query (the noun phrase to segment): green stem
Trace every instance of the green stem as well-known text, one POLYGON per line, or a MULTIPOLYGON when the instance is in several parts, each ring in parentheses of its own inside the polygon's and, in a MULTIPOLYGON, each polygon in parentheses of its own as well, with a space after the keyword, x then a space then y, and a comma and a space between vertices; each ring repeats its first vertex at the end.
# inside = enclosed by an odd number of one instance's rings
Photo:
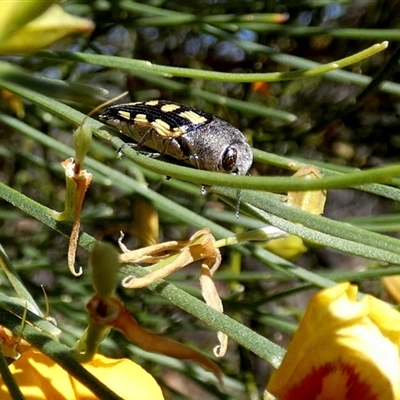
MULTIPOLYGON (((246 191, 242 194, 244 202, 242 206, 243 211, 251 215, 256 217, 258 221, 263 221, 268 224, 287 232, 301 237, 312 242, 331 247, 350 253, 395 264, 400 264, 400 240, 372 232, 367 231, 363 229, 307 212, 296 207, 291 206, 284 202, 280 201, 273 196, 268 196, 255 192, 248 192, 246 191)), ((213 188, 213 192, 224 195, 233 195, 227 189, 221 188, 213 188)), ((234 203, 234 200, 223 197, 229 202, 234 203)), ((246 233, 250 235, 251 231, 246 233)), ((254 236, 257 237, 257 231, 254 236)))
POLYGON ((184 93, 185 96, 191 96, 194 98, 204 99, 212 104, 223 106, 240 112, 246 115, 250 115, 259 116, 265 118, 278 119, 286 123, 292 123, 297 119, 296 115, 275 108, 267 107, 261 104, 244 101, 235 99, 215 93, 193 87, 186 83, 178 82, 170 78, 165 78, 155 75, 151 75, 137 71, 134 76, 158 86, 165 87, 174 91, 184 93))
MULTIPOLYGON (((333 37, 346 39, 365 40, 389 40, 396 41, 400 40, 400 29, 373 29, 351 28, 329 29, 318 27, 302 27, 286 25, 269 24, 257 22, 245 22, 235 22, 236 30, 241 29, 248 29, 256 32, 271 33, 296 37, 301 37, 318 36, 323 35, 329 37, 333 37)), ((230 28, 229 24, 222 24, 217 25, 222 29, 230 28)))
MULTIPOLYGON (((203 30, 207 33, 213 35, 220 39, 226 40, 236 45, 249 53, 257 53, 266 54, 270 60, 287 67, 299 69, 305 69, 317 67, 321 65, 317 62, 288 54, 280 53, 270 47, 257 43, 249 41, 239 40, 233 35, 228 33, 225 31, 210 25, 204 25, 203 30)), ((348 71, 342 70, 338 70, 328 72, 322 76, 325 79, 341 83, 347 85, 350 83, 361 87, 365 87, 371 82, 372 78, 368 76, 362 75, 348 71)), ((392 82, 385 81, 379 88, 380 91, 400 96, 400 84, 392 82)))
POLYGON ((0 266, 12 286, 20 299, 28 302, 34 309, 37 315, 43 315, 40 309, 30 293, 22 282, 18 274, 10 260, 7 255, 2 245, 0 245, 0 266))
MULTIPOLYGON (((284 354, 284 350, 272 342, 227 316, 207 306, 206 304, 163 280, 161 280, 149 286, 148 288, 168 299, 172 303, 198 318, 218 331, 222 331, 240 344, 271 364, 275 368, 279 366, 284 354)), ((145 276, 147 273, 145 268, 129 266, 124 268, 128 275, 134 275, 138 277, 145 276)))
POLYGON ((39 51, 36 56, 44 58, 66 61, 71 61, 104 66, 104 67, 115 68, 132 71, 137 71, 150 74, 156 74, 168 77, 176 76, 197 79, 219 80, 229 82, 256 82, 260 81, 273 82, 298 79, 306 77, 312 77, 351 65, 371 56, 387 48, 389 42, 382 42, 353 55, 324 65, 320 65, 300 71, 289 72, 283 73, 279 72, 271 73, 228 73, 186 68, 163 66, 154 64, 149 61, 130 59, 112 56, 97 55, 77 52, 75 53, 62 51, 58 52, 54 51, 46 50, 39 51))
MULTIPOLYGON (((126 156, 140 166, 163 175, 167 173, 171 177, 188 181, 199 184, 222 186, 235 188, 281 192, 347 188, 356 187, 370 183, 391 183, 392 179, 400 175, 400 165, 387 166, 368 170, 313 180, 297 179, 281 177, 263 177, 235 176, 213 172, 196 170, 192 168, 184 167, 146 157, 131 149, 125 151, 126 156)), ((0 66, 0 86, 21 95, 57 115, 72 122, 78 124, 83 120, 84 115, 65 105, 31 90, 22 87, 16 83, 1 78, 1 64, 0 66)), ((114 143, 117 149, 124 143, 117 137, 113 137, 101 127, 104 125, 88 117, 87 123, 94 133, 101 137, 114 143)))

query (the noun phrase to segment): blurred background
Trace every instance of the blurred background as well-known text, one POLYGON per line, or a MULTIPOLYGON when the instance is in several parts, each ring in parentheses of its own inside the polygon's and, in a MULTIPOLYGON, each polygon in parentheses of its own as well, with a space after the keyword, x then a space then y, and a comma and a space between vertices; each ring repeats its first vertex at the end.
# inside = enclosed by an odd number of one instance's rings
MULTIPOLYGON (((119 102, 165 99, 187 104, 224 118, 243 132, 251 147, 297 160, 330 163, 338 167, 370 168, 397 162, 400 146, 399 134, 400 90, 394 83, 399 82, 398 43, 400 36, 400 3, 396 0, 331 1, 327 0, 281 1, 194 0, 190 1, 68 1, 61 4, 65 12, 92 20, 96 27, 89 36, 71 36, 51 46, 51 50, 119 56, 167 66, 236 73, 281 72, 310 68, 315 63, 328 63, 354 54, 376 43, 389 40, 388 49, 347 68, 344 74, 333 73, 290 81, 246 83, 158 76, 143 72, 30 56, 3 56, 0 60, 22 67, 35 75, 105 90, 94 96, 71 89, 57 98, 86 114, 102 101, 126 91, 130 93, 119 102), (394 84, 382 85, 386 79, 394 84)), ((84 306, 92 293, 90 273, 78 279, 71 277, 66 266, 67 239, 13 207, 10 203, 0 200, 0 241, 28 288, 44 309, 44 300, 40 285, 44 285, 50 304, 50 313, 63 331, 62 340, 72 346, 87 325, 84 306)), ((311 292, 310 287, 276 272, 254 258, 227 248, 222 250, 223 262, 216 279, 224 304, 226 314, 285 348, 311 292), (242 279, 232 278, 233 273, 242 275, 242 279)), ((154 375, 164 390, 166 399, 260 399, 270 371, 268 364, 232 341, 227 357, 218 361, 229 380, 226 393, 219 391, 214 381, 205 379, 203 372, 189 364, 146 353, 128 344, 120 334, 114 332, 103 346, 104 353, 116 357, 132 357, 154 375)), ((147 243, 143 235, 158 236, 158 241, 185 240, 195 231, 195 227, 174 217, 174 210, 155 207, 141 196, 124 194, 103 177, 95 176, 84 204, 82 228, 87 233, 116 243, 121 229, 127 234, 125 244, 132 249, 147 243), (143 230, 143 215, 155 218, 160 229, 149 233, 143 230)), ((43 145, 0 122, 0 181, 40 203, 57 210, 62 210, 65 191, 64 174, 58 163, 63 159, 43 145)), ((95 138, 90 156, 136 179, 151 190, 235 232, 245 229, 246 216, 236 220, 233 209, 212 196, 201 196, 198 186, 129 168, 115 157, 115 150, 104 141, 95 138)), ((130 292, 120 289, 118 293, 142 325, 155 332, 188 344, 211 355, 216 340, 215 333, 198 320, 147 289, 130 292)), ((398 203, 368 193, 352 190, 329 191, 324 217, 357 223, 364 227, 395 236, 398 225, 380 225, 369 220, 371 216, 398 213, 398 203)), ((283 249, 280 254, 304 268, 325 274, 341 270, 364 270, 373 266, 373 261, 308 244, 306 253, 301 244, 295 244, 293 252, 283 249)), ((71 147, 74 125, 25 100, 20 117, 26 124, 71 147)), ((198 285, 199 266, 194 265, 170 277, 170 281, 192 294, 201 297, 198 285)), ((250 172, 252 176, 287 176, 289 171, 256 161, 250 172)), ((380 280, 363 280, 360 287, 386 299, 380 280)), ((15 115, 16 110, 3 91, 0 106, 1 113, 15 115)), ((79 250, 77 265, 87 265, 87 251, 79 250)), ((4 293, 13 294, 3 276, 0 281, 4 293)))

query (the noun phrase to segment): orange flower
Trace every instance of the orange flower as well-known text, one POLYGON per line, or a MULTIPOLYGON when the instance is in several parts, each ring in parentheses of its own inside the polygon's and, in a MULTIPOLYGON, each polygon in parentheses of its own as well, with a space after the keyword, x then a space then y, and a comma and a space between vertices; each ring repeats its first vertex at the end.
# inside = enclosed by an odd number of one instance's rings
POLYGON ((287 351, 286 355, 280 367, 272 376, 267 388, 265 400, 275 398, 282 400, 360 400, 400 400, 400 363, 399 356, 400 334, 400 314, 384 302, 369 295, 357 299, 357 287, 345 282, 334 287, 322 291, 313 297, 287 351))
MULTIPOLYGON (((23 353, 19 359, 9 367, 22 392, 27 400, 33 399, 38 400, 42 399, 63 400, 95 400, 97 397, 58 365, 45 355, 34 349, 30 349, 23 353)), ((92 361, 83 365, 86 369, 117 394, 125 399, 134 400, 150 399, 155 400, 163 400, 162 392, 152 376, 135 363, 127 359, 116 360, 97 355, 92 361)), ((5 384, 0 379, 0 399, 5 400, 11 399, 5 384)))

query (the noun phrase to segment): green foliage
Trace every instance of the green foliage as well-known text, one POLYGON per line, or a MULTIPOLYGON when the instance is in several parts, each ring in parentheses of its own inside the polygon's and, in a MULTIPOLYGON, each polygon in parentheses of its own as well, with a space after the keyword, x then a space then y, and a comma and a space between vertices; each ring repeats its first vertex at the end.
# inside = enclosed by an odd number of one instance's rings
MULTIPOLYGON (((395 13, 387 9, 399 2, 282 2, 279 10, 273 2, 145 1, 70 1, 62 5, 72 14, 92 19, 97 27, 90 37, 72 37, 28 57, 2 57, 0 64, 0 88, 19 96, 24 101, 25 117, 18 119, 4 97, 0 104, 0 176, 2 265, 6 274, 1 277, 2 295, 24 299, 44 310, 45 302, 40 285, 45 287, 52 317, 56 318, 63 344, 72 347, 86 327, 85 305, 93 293, 88 266, 89 252, 97 236, 116 243, 119 231, 136 232, 131 209, 136 198, 144 199, 158 211, 160 219, 160 241, 187 239, 194 231, 208 226, 217 239, 230 238, 242 232, 271 225, 302 238, 310 250, 297 261, 288 261, 269 252, 262 243, 248 241, 222 247, 223 262, 215 277, 220 285, 225 311, 223 317, 200 301, 196 268, 190 268, 135 293, 120 288, 117 293, 139 321, 148 328, 211 353, 218 329, 233 339, 226 359, 218 360, 227 377, 225 392, 220 392, 215 381, 198 368, 139 350, 114 333, 104 343, 103 352, 116 357, 130 356, 157 377, 168 399, 260 399, 271 366, 278 367, 287 341, 305 307, 311 289, 326 287, 343 280, 357 281, 363 290, 382 295, 381 276, 400 274, 400 241, 384 233, 398 231, 398 202, 400 198, 398 120, 400 85, 395 83, 398 52, 395 45, 375 42, 399 39, 395 13), (67 249, 71 223, 54 221, 51 211, 63 208, 65 189, 64 174, 59 162, 74 155, 73 132, 95 105, 127 90, 124 102, 163 98, 191 105, 222 117, 243 131, 254 150, 255 161, 250 176, 240 177, 196 170, 168 159, 153 159, 128 148, 121 160, 116 160, 116 151, 123 141, 93 116, 86 122, 95 137, 83 167, 94 175, 84 205, 77 263, 84 266, 84 275, 76 280, 67 269, 67 249), (284 200, 287 191, 328 189, 328 201, 323 217, 289 206, 284 200), (317 166, 325 178, 311 181, 292 178, 293 173, 305 165, 317 166), (194 382, 199 393, 192 397, 181 388, 187 380, 194 382), (240 218, 235 217, 237 189, 243 194, 240 218), (288 22, 277 25, 276 12, 287 13, 288 22), (200 185, 207 185, 207 196, 200 196, 200 185), (171 370, 182 373, 173 380, 171 370)), ((9 318, 5 299, 1 299, 0 324, 16 329, 15 321, 9 318)), ((120 274, 142 276, 147 272, 143 266, 125 266, 120 274)), ((131 250, 137 246, 135 235, 128 235, 124 242, 131 250)))

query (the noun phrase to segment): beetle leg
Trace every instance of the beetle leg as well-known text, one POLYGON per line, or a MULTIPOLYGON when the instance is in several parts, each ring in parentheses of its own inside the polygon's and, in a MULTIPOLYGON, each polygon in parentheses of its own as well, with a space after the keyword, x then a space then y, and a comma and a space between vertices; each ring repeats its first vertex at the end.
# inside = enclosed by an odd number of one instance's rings
MULTIPOLYGON (((117 158, 121 158, 125 149, 128 147, 131 148, 138 148, 139 146, 139 144, 133 143, 124 143, 117 151, 117 158)), ((152 152, 142 151, 139 150, 138 153, 152 158, 157 158, 161 156, 161 153, 156 152, 152 152)))

